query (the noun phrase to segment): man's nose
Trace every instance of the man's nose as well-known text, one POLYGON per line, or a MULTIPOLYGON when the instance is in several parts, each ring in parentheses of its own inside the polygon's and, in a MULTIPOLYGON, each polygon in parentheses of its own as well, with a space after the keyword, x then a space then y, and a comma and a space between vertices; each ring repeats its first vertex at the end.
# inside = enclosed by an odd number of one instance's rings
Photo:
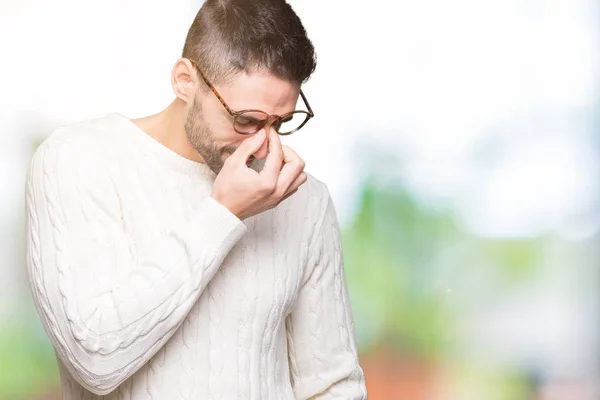
POLYGON ((268 133, 268 129, 273 128, 277 133, 280 125, 280 117, 277 115, 270 115, 268 118, 264 128, 268 133))
POLYGON ((267 135, 262 147, 253 155, 258 159, 262 159, 261 160, 267 157, 269 146, 269 137, 270 137, 269 133, 272 128, 269 124, 263 128, 267 134, 267 135))

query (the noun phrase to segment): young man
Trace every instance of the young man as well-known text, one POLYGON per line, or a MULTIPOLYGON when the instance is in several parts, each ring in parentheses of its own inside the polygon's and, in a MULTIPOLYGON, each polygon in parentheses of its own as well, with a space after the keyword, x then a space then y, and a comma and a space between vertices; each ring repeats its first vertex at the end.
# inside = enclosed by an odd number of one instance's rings
POLYGON ((28 175, 28 270, 35 304, 58 357, 64 399, 306 399, 311 398, 366 399, 363 374, 359 365, 344 274, 338 222, 326 185, 303 172, 305 162, 290 148, 282 145, 278 136, 296 132, 314 115, 300 87, 315 69, 314 50, 298 17, 284 0, 206 0, 190 28, 181 59, 174 65, 171 80, 176 99, 161 113, 133 121, 116 114, 58 129, 35 152, 28 175))

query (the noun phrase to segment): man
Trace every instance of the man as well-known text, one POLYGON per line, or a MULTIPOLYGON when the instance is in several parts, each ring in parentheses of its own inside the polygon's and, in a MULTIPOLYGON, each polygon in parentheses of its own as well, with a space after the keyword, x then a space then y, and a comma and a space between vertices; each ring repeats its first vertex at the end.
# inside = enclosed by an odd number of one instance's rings
POLYGON ((28 269, 33 296, 41 319, 57 353, 64 399, 361 399, 366 398, 363 374, 359 365, 343 268, 338 222, 326 185, 303 172, 305 162, 290 148, 282 145, 278 136, 296 132, 314 115, 300 87, 315 69, 314 50, 298 17, 284 0, 206 0, 190 28, 181 59, 173 67, 171 81, 176 98, 163 112, 133 121, 117 114, 57 129, 36 151, 28 173, 28 269))

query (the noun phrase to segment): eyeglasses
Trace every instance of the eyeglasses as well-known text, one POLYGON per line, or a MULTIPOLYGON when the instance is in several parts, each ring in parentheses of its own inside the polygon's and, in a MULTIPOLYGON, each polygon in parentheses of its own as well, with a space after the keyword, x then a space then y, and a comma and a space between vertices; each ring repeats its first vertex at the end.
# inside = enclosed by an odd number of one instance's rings
POLYGON ((271 115, 263 111, 254 109, 249 109, 238 111, 233 111, 226 103, 215 88, 208 80, 194 61, 190 60, 200 74, 203 80, 227 111, 233 118, 234 130, 238 133, 244 135, 250 135, 259 131, 265 126, 270 123, 279 135, 289 135, 301 129, 314 115, 314 114, 301 89, 300 94, 308 111, 298 110, 293 111, 280 115, 271 115))

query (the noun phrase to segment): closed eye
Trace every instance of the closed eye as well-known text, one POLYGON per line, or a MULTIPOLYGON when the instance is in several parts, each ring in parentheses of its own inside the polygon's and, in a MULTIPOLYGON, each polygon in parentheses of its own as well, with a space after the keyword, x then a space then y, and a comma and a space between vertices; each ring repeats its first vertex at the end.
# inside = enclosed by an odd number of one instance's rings
POLYGON ((262 122, 262 120, 257 118, 242 116, 241 116, 237 118, 236 122, 241 125, 245 125, 256 124, 260 122, 262 122))

